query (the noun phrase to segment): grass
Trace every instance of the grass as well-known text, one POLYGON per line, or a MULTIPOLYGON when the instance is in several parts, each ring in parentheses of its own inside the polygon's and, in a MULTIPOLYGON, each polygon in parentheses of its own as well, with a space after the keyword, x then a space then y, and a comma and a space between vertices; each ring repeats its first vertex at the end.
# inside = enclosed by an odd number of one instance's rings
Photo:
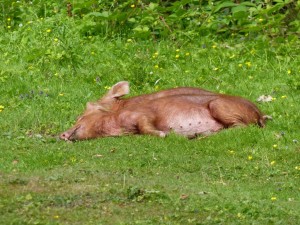
POLYGON ((96 36, 81 36, 74 21, 59 22, 59 17, 42 20, 38 20, 12 32, 1 32, 0 81, 1 85, 0 102, 1 107, 0 118, 0 224, 243 224, 297 224, 300 219, 300 197, 299 98, 299 40, 288 40, 279 43, 261 39, 239 39, 223 41, 205 39, 189 41, 180 40, 174 41, 162 40, 158 42, 120 39, 106 40, 96 36), (70 144, 57 140, 57 134, 71 126, 76 118, 84 109, 86 102, 95 100, 105 93, 108 87, 121 80, 128 80, 131 84, 131 96, 177 86, 196 86, 219 92, 243 96, 253 101, 262 95, 272 95, 273 101, 265 103, 257 103, 261 110, 274 118, 263 130, 254 126, 225 130, 208 138, 189 140, 173 134, 164 139, 147 136, 132 136, 98 139, 70 144))

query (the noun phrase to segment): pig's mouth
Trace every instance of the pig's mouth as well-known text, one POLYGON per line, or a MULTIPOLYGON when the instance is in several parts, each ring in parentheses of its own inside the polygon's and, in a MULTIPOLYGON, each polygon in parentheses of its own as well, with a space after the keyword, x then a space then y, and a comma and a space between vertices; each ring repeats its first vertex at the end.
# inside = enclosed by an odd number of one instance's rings
POLYGON ((73 129, 69 131, 67 131, 63 133, 60 135, 60 139, 67 141, 75 141, 76 139, 76 134, 77 130, 82 126, 80 125, 78 126, 73 129))

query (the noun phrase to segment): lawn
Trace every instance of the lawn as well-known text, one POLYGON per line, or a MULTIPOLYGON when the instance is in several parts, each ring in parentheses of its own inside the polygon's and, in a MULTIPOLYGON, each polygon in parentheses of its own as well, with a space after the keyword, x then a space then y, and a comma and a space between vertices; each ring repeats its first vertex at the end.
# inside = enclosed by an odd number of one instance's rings
POLYGON ((77 32, 75 21, 64 22, 51 18, 28 23, 18 30, 0 34, 0 88, 0 224, 296 224, 300 222, 300 155, 299 136, 300 44, 299 39, 291 38, 273 40, 250 36, 238 37, 223 40, 206 38, 190 40, 141 40, 133 38, 119 38, 109 39, 98 36, 84 36, 77 32), (213 136, 191 140, 172 134, 165 138, 146 136, 129 136, 68 143, 58 139, 58 134, 69 128, 84 109, 87 101, 94 101, 107 92, 110 86, 121 80, 129 80, 131 87, 130 96, 181 86, 201 87, 216 92, 242 96, 256 103, 264 113, 273 117, 263 129, 253 126, 223 130, 213 136), (271 102, 256 102, 261 95, 271 95, 271 102))

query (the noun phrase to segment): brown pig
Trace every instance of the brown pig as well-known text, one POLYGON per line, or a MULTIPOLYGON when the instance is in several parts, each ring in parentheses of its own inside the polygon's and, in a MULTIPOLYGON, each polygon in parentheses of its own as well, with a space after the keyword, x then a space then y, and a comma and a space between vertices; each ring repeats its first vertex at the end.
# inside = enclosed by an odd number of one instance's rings
POLYGON ((254 124, 264 127, 266 118, 253 103, 243 98, 215 93, 199 88, 183 87, 170 89, 150 94, 142 95, 125 99, 120 98, 129 93, 129 86, 128 82, 123 81, 114 85, 106 95, 96 102, 92 103, 88 103, 85 112, 78 119, 74 126, 60 135, 61 139, 70 141, 112 136, 118 136, 130 134, 148 134, 163 137, 172 132, 191 138, 201 135, 206 135, 217 132, 224 128, 254 124))

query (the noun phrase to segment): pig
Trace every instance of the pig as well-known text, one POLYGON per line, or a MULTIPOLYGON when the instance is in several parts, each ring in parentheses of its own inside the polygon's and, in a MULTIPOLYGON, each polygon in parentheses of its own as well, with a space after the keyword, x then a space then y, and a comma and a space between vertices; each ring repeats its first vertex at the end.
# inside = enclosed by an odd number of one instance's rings
POLYGON ((191 138, 195 138, 199 135, 207 135, 215 133, 223 129, 238 126, 246 126, 250 124, 256 124, 261 127, 265 127, 265 122, 268 116, 262 114, 255 104, 244 98, 240 97, 216 93, 199 88, 187 87, 179 87, 129 98, 121 98, 129 93, 129 83, 125 81, 121 81, 116 84, 101 98, 97 101, 87 103, 86 109, 82 115, 78 118, 74 126, 60 135, 61 139, 68 141, 84 140, 102 137, 118 136, 134 134, 146 134, 160 137, 164 137, 171 132, 191 138))

